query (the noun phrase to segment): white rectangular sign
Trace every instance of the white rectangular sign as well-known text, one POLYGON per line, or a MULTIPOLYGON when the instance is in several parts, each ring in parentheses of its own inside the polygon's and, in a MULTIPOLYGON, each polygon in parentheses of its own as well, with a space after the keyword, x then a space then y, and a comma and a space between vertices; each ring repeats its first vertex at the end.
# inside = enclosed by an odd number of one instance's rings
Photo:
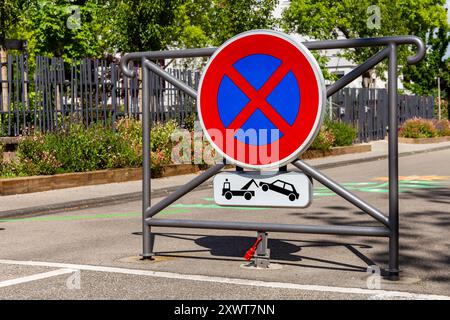
POLYGON ((218 205, 229 206, 252 206, 275 207, 306 207, 310 205, 312 200, 312 182, 305 174, 298 172, 280 172, 224 172, 215 176, 213 184, 214 186, 214 200, 218 205))

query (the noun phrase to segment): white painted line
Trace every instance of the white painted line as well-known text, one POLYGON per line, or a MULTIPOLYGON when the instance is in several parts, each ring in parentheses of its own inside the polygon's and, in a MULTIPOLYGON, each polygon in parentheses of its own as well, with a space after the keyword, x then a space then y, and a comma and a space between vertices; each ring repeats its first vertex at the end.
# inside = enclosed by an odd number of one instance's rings
POLYGON ((367 295, 375 299, 379 298, 388 299, 396 298, 426 300, 450 300, 450 296, 426 294, 421 294, 399 291, 375 290, 359 288, 326 286, 316 285, 305 285, 292 283, 272 282, 233 278, 200 275, 184 274, 146 270, 132 269, 113 267, 59 263, 31 261, 0 260, 0 264, 34 266, 81 270, 97 272, 102 272, 144 276, 193 281, 210 282, 237 285, 260 287, 306 291, 328 292, 335 293, 367 295))
POLYGON ((69 269, 59 269, 53 271, 42 273, 32 275, 19 278, 18 278, 7 280, 0 282, 0 288, 30 282, 48 278, 57 276, 65 274, 73 273, 77 270, 69 269))

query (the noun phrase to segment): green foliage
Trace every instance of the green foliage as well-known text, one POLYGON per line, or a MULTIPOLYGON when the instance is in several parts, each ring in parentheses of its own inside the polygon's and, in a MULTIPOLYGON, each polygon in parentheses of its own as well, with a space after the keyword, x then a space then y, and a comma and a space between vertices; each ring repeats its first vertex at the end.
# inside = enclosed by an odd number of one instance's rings
POLYGON ((22 14, 26 8, 35 2, 31 0, 1 0, 0 11, 0 40, 7 38, 12 38, 16 35, 18 26, 24 19, 26 16, 22 14))
POLYGON ((14 162, 10 162, 0 161, 0 177, 5 178, 10 178, 20 176, 22 176, 20 166, 18 163, 14 162))
POLYGON ((450 136, 450 121, 446 119, 442 120, 437 120, 433 121, 434 129, 435 127, 438 136, 450 136))
POLYGON ((174 144, 172 140, 172 135, 178 128, 177 122, 174 119, 164 124, 158 124, 152 127, 151 134, 151 147, 152 163, 156 166, 160 166, 170 164, 171 158, 171 154, 174 144))
MULTIPOLYGON (((403 0, 399 1, 385 0, 348 0, 344 1, 322 0, 292 0, 290 6, 283 13, 283 28, 289 32, 295 32, 318 39, 328 39, 343 36, 347 38, 358 38, 403 35, 417 35, 425 38, 425 34, 433 34, 435 29, 439 28, 438 36, 435 40, 431 37, 427 44, 430 45, 427 59, 415 68, 409 70, 405 62, 408 55, 414 54, 413 48, 406 46, 399 46, 399 62, 402 66, 402 71, 406 79, 406 86, 417 93, 428 92, 435 84, 438 68, 446 49, 448 41, 448 26, 445 8, 444 9, 445 0, 403 0), (372 5, 376 5, 380 10, 380 21, 379 28, 375 28, 368 22, 374 13, 367 10, 372 5), (408 81, 414 81, 416 85, 408 85, 408 81)), ((346 50, 343 56, 357 63, 361 63, 380 49, 376 48, 356 48, 350 50, 346 50)), ((386 65, 382 64, 376 70, 381 77, 386 65)), ((443 72, 449 69, 445 67, 443 72)), ((444 65, 449 66, 447 61, 444 65)))
POLYGON ((160 50, 166 48, 168 44, 172 41, 174 28, 173 24, 175 17, 175 11, 179 2, 178 0, 154 0, 150 1, 130 0, 125 1, 119 0, 113 0, 109 6, 111 18, 111 27, 110 38, 111 42, 117 45, 118 50, 123 52, 138 51, 160 50))
POLYGON ((102 127, 98 125, 85 129, 82 125, 76 124, 71 126, 67 130, 54 133, 42 134, 37 134, 31 137, 26 137, 21 140, 18 146, 17 154, 18 158, 17 162, 11 164, 9 168, 14 168, 15 175, 49 175, 57 173, 90 171, 100 169, 130 167, 136 167, 141 165, 141 155, 134 149, 134 145, 129 143, 129 141, 117 131, 102 127))
POLYGON ((331 132, 335 138, 333 146, 348 146, 352 145, 357 135, 357 130, 347 123, 331 121, 325 121, 325 125, 331 132))
POLYGON ((142 157, 142 127, 141 122, 131 118, 125 117, 126 118, 119 119, 116 124, 116 128, 117 132, 121 137, 125 141, 129 144, 134 151, 137 156, 142 157))
POLYGON ((310 147, 310 149, 315 150, 325 151, 329 151, 333 145, 335 140, 335 138, 331 130, 326 127, 327 126, 322 126, 317 136, 313 142, 310 147))
MULTIPOLYGON (((18 146, 17 155, 17 160, 9 163, 0 161, 0 176, 5 177, 39 175, 50 175, 58 173, 90 171, 113 168, 138 167, 142 165, 142 129, 141 122, 128 118, 123 118, 116 124, 116 130, 98 125, 94 125, 86 129, 82 124, 74 124, 65 130, 46 134, 38 133, 33 136, 22 138, 18 146)), ((177 121, 170 121, 164 124, 158 124, 153 127, 151 133, 151 165, 153 173, 158 173, 163 166, 171 163, 171 155, 174 144, 172 137, 173 132, 178 129, 177 121)))
POLYGON ((185 119, 184 124, 184 128, 189 131, 192 132, 194 131, 195 127, 195 123, 197 120, 197 115, 196 113, 192 113, 185 119))
POLYGON ((404 122, 399 131, 399 136, 407 138, 429 138, 434 137, 438 134, 431 120, 418 118, 414 118, 408 120, 404 122))
POLYGON ((404 77, 403 81, 405 88, 406 88, 419 95, 438 95, 438 90, 437 77, 440 77, 441 97, 449 99, 450 97, 450 57, 444 58, 450 43, 450 30, 449 25, 445 27, 441 27, 429 34, 423 34, 422 39, 426 40, 427 53, 423 61, 418 64, 403 68, 403 73, 404 77))
POLYGON ((61 166, 61 164, 56 158, 56 152, 50 148, 48 140, 53 140, 51 139, 46 139, 46 136, 39 134, 38 135, 21 140, 19 144, 17 153, 19 160, 14 167, 19 173, 19 175, 25 175, 29 176, 38 175, 48 175, 55 174, 61 166))
POLYGON ((236 34, 247 30, 261 28, 272 28, 275 23, 271 13, 277 2, 276 0, 154 0, 147 1, 135 0, 126 1, 122 0, 85 0, 81 1, 63 0, 4 0, 7 4, 0 7, 0 19, 1 31, 7 30, 16 37, 27 40, 30 55, 62 56, 67 60, 71 58, 99 57, 120 52, 159 50, 171 47, 185 48, 219 45, 236 34))
POLYGON ((357 135, 357 130, 350 125, 342 122, 338 122, 327 120, 325 120, 317 136, 309 148, 313 150, 328 151, 333 147, 343 146, 347 146, 352 145, 357 135))
POLYGON ((210 36, 213 45, 220 45, 233 36, 242 32, 254 29, 269 29, 273 28, 276 22, 272 17, 272 12, 278 2, 275 0, 217 0, 212 1, 211 16, 212 25, 215 26, 210 36))
POLYGON ((103 56, 107 49, 106 38, 107 30, 106 19, 104 18, 105 10, 105 6, 98 1, 91 0, 83 1, 80 5, 69 0, 40 0, 26 10, 26 28, 29 32, 23 32, 29 44, 29 52, 32 57, 36 55, 56 56, 60 56, 68 61, 72 58, 98 58, 103 56))
POLYGON ((273 27, 275 21, 270 14, 278 1, 274 0, 198 0, 194 1, 186 0, 171 0, 143 2, 138 0, 126 1, 117 0, 110 3, 111 12, 112 30, 110 34, 110 42, 115 45, 117 50, 122 52, 133 51, 159 50, 171 47, 187 48, 192 47, 201 47, 213 45, 219 45, 229 38, 241 32, 253 29, 273 27))

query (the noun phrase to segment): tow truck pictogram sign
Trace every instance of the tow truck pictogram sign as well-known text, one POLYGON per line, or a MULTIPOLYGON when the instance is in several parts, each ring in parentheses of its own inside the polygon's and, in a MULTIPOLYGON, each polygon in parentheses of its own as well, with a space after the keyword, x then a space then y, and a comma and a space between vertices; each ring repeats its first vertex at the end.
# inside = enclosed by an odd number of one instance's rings
POLYGON ((298 207, 302 208, 310 205, 312 197, 312 182, 305 174, 298 172, 266 172, 262 174, 258 172, 224 172, 215 176, 214 181, 214 199, 217 204, 227 206, 253 206, 276 207, 298 207))

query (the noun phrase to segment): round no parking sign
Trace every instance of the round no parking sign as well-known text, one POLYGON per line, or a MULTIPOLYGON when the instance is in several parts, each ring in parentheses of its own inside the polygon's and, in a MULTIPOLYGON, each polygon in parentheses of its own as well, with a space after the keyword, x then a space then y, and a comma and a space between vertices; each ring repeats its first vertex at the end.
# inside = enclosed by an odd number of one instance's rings
POLYGON ((225 42, 213 55, 207 65, 200 81, 197 104, 200 121, 206 136, 216 150, 232 163, 244 167, 260 169, 284 165, 293 160, 308 147, 318 133, 322 121, 326 97, 323 77, 317 62, 309 51, 303 45, 284 33, 267 30, 256 30, 240 34, 225 42))

